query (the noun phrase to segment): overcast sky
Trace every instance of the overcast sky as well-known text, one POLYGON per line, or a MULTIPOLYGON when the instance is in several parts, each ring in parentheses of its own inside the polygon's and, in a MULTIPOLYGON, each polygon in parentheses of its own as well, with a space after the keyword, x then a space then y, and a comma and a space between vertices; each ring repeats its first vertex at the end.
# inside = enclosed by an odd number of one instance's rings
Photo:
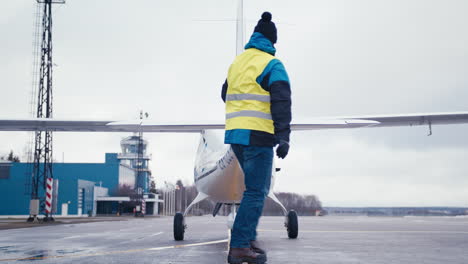
MULTIPOLYGON (((245 0, 247 40, 263 11, 270 10, 278 29, 277 57, 282 60, 290 76, 293 94, 293 117, 296 122, 319 116, 340 116, 464 111, 468 111, 468 2, 464 0, 341 0, 314 1, 245 0)), ((224 122, 224 105, 220 98, 220 90, 230 64, 235 56, 235 32, 236 0, 174 0, 170 1, 68 0, 66 5, 54 7, 54 117, 64 119, 88 119, 127 120, 136 118, 140 109, 150 113, 150 119, 180 122, 213 121, 224 122)), ((325 206, 468 206, 468 125, 433 127, 433 136, 427 137, 428 127, 414 127, 302 132, 292 133, 290 155, 277 163, 282 169, 276 181, 275 190, 318 195, 325 206)), ((31 89, 32 47, 35 0, 18 0, 3 2, 0 11, 0 118, 28 118, 31 89)), ((194 157, 199 138, 197 134, 147 134, 153 159, 151 165, 157 184, 182 178, 187 184, 192 183, 194 157)), ((55 160, 69 162, 104 162, 104 152, 120 152, 120 139, 130 134, 84 133, 54 133, 55 160)), ((27 133, 0 132, 0 154, 13 150, 23 154, 28 137, 27 133)))

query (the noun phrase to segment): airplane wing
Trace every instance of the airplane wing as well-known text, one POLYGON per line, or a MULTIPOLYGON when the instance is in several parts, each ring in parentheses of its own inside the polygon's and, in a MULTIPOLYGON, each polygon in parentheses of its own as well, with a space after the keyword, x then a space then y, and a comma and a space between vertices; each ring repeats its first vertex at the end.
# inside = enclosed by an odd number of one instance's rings
POLYGON ((164 123, 147 120, 115 121, 109 120, 92 121, 90 120, 64 120, 41 118, 34 119, 0 119, 0 131, 45 131, 45 130, 57 132, 137 132, 141 131, 146 132, 183 132, 187 133, 194 132, 198 133, 204 130, 213 129, 224 129, 224 124, 195 123, 191 124, 185 123, 164 123))
POLYGON ((365 116, 335 117, 328 118, 325 120, 340 120, 346 123, 347 125, 331 127, 321 126, 317 126, 313 124, 305 122, 291 124, 291 130, 312 130, 332 128, 346 128, 369 127, 374 127, 372 128, 380 127, 413 126, 429 125, 427 126, 438 125, 463 124, 468 123, 468 112, 452 112, 450 113, 432 113, 410 114, 388 115, 365 116))
MULTIPOLYGON (((181 122, 165 123, 148 120, 116 121, 108 120, 95 121, 91 120, 75 120, 41 119, 37 118, 35 119, 0 119, 0 131, 34 131, 77 132, 167 132, 192 133, 198 133, 205 130, 220 129, 224 129, 224 122, 212 123, 187 123, 181 122)), ((305 122, 292 122, 291 129, 296 131, 307 130, 340 129, 371 127, 415 126, 426 125, 430 126, 435 125, 461 124, 468 123, 468 112, 453 112, 449 113, 437 113, 413 114, 365 116, 335 117, 314 118, 305 122)))

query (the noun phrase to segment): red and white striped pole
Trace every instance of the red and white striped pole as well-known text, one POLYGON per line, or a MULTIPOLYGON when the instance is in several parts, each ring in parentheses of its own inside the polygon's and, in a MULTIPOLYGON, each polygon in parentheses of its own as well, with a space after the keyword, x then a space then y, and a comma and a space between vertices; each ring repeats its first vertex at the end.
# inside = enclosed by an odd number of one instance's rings
POLYGON ((47 178, 46 183, 46 195, 45 208, 46 214, 47 216, 51 215, 52 209, 52 203, 53 185, 53 178, 47 178))
POLYGON ((142 211, 141 211, 144 216, 146 213, 146 202, 143 198, 142 203, 142 211))

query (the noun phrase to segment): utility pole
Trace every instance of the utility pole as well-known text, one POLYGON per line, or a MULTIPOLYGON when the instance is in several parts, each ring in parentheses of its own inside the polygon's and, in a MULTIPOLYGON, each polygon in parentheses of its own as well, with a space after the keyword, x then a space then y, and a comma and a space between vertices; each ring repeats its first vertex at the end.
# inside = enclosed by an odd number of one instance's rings
POLYGON ((184 209, 183 207, 184 213, 187 207, 187 195, 186 188, 184 185, 184 209))
POLYGON ((182 194, 182 188, 179 188, 179 211, 182 212, 183 212, 182 205, 182 197, 183 199, 182 194))
POLYGON ((175 189, 176 188, 172 189, 172 208, 171 215, 175 215, 176 200, 176 196, 175 196, 176 194, 175 189))
POLYGON ((135 167, 136 169, 136 178, 137 200, 137 204, 139 204, 140 208, 140 212, 136 212, 135 216, 141 215, 143 214, 142 210, 143 206, 142 207, 143 199, 143 189, 141 185, 141 181, 143 165, 143 134, 141 126, 141 124, 143 120, 143 113, 144 112, 140 111, 140 128, 138 133, 137 156, 135 167))
POLYGON ((137 202, 140 206, 141 210, 140 211, 139 215, 144 216, 145 212, 141 208, 144 208, 143 203, 145 203, 144 197, 144 193, 147 188, 147 177, 148 172, 147 168, 148 164, 146 163, 148 159, 145 159, 145 148, 144 144, 142 124, 144 118, 148 118, 149 114, 142 111, 140 111, 140 126, 137 138, 138 141, 137 146, 137 154, 135 167, 136 171, 136 187, 138 195, 137 202))
MULTIPOLYGON (((52 203, 50 183, 53 178, 53 173, 52 166, 53 162, 52 141, 52 131, 35 131, 35 137, 34 158, 32 176, 32 183, 30 209, 30 215, 27 221, 32 222, 38 220, 37 216, 42 213, 45 215, 43 221, 54 221, 52 214, 52 203)), ((37 0, 37 3, 43 5, 42 23, 42 38, 40 50, 40 59, 39 82, 36 118, 53 118, 52 74, 53 72, 52 49, 52 4, 64 4, 65 0, 37 0)))
POLYGON ((167 215, 167 192, 165 189, 163 192, 163 215, 167 215))
POLYGON ((174 201, 174 195, 173 195, 174 193, 172 189, 170 191, 170 215, 174 214, 173 213, 174 201))

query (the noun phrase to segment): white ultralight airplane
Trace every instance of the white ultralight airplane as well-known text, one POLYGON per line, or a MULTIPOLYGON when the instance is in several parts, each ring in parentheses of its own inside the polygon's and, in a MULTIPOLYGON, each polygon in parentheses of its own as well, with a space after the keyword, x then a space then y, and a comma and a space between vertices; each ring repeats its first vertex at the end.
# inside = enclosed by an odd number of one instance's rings
MULTIPOLYGON (((243 172, 230 146, 223 144, 221 140, 215 136, 213 130, 224 130, 224 123, 194 123, 176 124, 162 123, 149 120, 119 121, 65 120, 38 118, 34 119, 0 119, 0 131, 42 131, 65 132, 163 132, 190 133, 200 133, 201 137, 195 160, 194 177, 195 184, 199 194, 186 209, 184 213, 177 213, 174 218, 174 239, 183 240, 186 226, 184 218, 194 205, 207 198, 217 202, 212 215, 216 215, 223 204, 231 206, 231 212, 228 217, 228 225, 231 229, 235 216, 237 207, 241 200, 245 188, 243 172)), ((342 129, 372 127, 413 126, 427 125, 431 134, 433 125, 461 124, 468 123, 468 112, 452 112, 448 113, 435 113, 413 114, 347 117, 334 117, 316 118, 306 123, 291 123, 291 131, 331 129, 342 129)), ((285 225, 289 237, 295 239, 298 235, 298 222, 297 215, 293 210, 289 211, 283 206, 273 192, 274 180, 276 169, 273 165, 272 174, 272 183, 268 196, 281 207, 285 216, 285 225)), ((238 55, 243 51, 244 35, 243 0, 238 0, 236 51, 238 55)))

